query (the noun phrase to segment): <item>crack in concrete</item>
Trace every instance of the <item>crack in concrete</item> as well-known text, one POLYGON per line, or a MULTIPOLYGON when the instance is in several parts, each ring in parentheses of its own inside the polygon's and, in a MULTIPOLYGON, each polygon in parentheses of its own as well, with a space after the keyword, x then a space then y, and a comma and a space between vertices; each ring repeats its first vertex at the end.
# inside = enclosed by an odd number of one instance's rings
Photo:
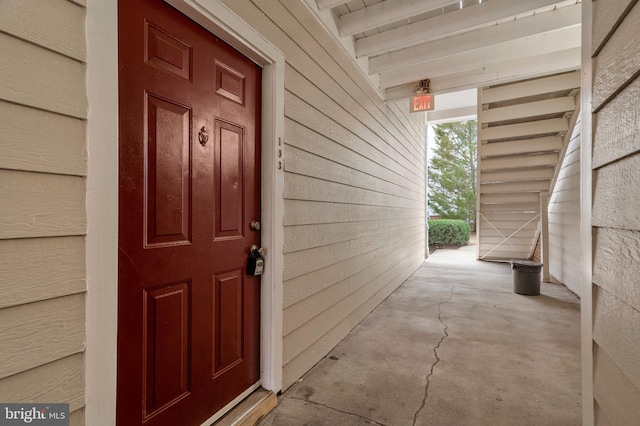
POLYGON ((388 426, 378 422, 372 419, 353 413, 346 411, 340 410, 330 406, 317 402, 307 399, 300 398, 291 396, 289 398, 311 403, 315 405, 321 406, 326 408, 340 413, 357 417, 365 421, 367 421, 380 426, 388 426))
POLYGON ((443 331, 444 333, 438 343, 434 346, 433 351, 435 358, 436 358, 434 362, 431 366, 430 370, 426 377, 426 382, 424 396, 421 405, 415 413, 413 419, 413 426, 417 425, 416 424, 419 413, 426 407, 426 404, 429 393, 430 379, 434 372, 435 367, 440 361, 437 351, 448 336, 448 325, 442 320, 441 315, 441 306, 451 301, 454 292, 457 286, 452 286, 450 294, 448 299, 443 302, 437 303, 438 311, 438 319, 444 327, 443 331))

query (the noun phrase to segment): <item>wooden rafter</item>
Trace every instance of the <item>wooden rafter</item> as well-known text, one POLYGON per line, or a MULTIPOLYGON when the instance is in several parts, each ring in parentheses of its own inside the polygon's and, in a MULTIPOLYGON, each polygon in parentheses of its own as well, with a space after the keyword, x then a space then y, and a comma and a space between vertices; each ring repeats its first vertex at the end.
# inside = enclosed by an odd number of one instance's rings
POLYGON ((338 6, 348 3, 351 0, 317 0, 317 5, 319 10, 321 11, 325 11, 338 6))
POLYGON ((559 30, 569 27, 578 27, 580 23, 580 4, 554 11, 546 12, 496 25, 479 29, 421 44, 370 58, 369 64, 369 73, 375 73, 394 70, 453 55, 467 52, 477 49, 487 48, 514 40, 559 30))
POLYGON ((348 36, 352 35, 379 27, 408 18, 454 3, 459 3, 459 0, 424 0, 420 1, 410 0, 397 0, 393 1, 384 1, 362 9, 340 16, 340 32, 341 36, 348 36))
MULTIPOLYGON (((571 71, 580 68, 581 48, 572 49, 555 52, 545 55, 531 57, 516 61, 506 61, 483 68, 454 73, 440 77, 430 78, 432 93, 443 93, 477 87, 501 84, 529 78, 544 76, 556 72, 571 71)), ((414 95, 417 81, 397 87, 385 89, 385 100, 392 100, 406 98, 414 95)))
POLYGON ((406 25, 387 31, 362 38, 356 41, 356 56, 371 56, 418 44, 435 38, 462 33, 478 27, 493 25, 499 20, 555 4, 558 0, 492 0, 473 6, 467 7, 455 12, 448 13, 429 19, 406 25))
POLYGON ((580 47, 581 43, 581 31, 578 25, 547 33, 538 34, 496 45, 488 46, 470 51, 437 59, 396 70, 388 71, 380 74, 380 85, 384 88, 396 86, 427 78, 431 79, 440 76, 452 74, 460 71, 489 68, 491 64, 502 61, 507 58, 513 61, 519 60, 580 47))

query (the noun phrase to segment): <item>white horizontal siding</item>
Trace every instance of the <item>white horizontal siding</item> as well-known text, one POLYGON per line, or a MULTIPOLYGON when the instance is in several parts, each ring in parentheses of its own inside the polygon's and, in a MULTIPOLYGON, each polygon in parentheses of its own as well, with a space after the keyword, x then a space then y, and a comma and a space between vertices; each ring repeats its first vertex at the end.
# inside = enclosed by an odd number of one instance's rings
MULTIPOLYGON (((313 300, 306 301, 300 309, 288 308, 285 312, 285 317, 291 322, 300 322, 299 326, 295 328, 295 324, 289 324, 285 332, 284 343, 284 360, 285 364, 289 362, 315 344, 318 339, 342 322, 352 311, 354 306, 360 306, 364 303, 375 293, 388 284, 390 278, 398 275, 402 272, 396 268, 404 262, 399 263, 395 260, 388 258, 358 272, 345 281, 339 283, 316 295, 313 300), (307 308, 309 312, 302 309, 307 308)), ((415 248, 408 244, 408 249, 402 250, 406 254, 408 250, 415 248)))
POLYGON ((640 151, 640 109, 627 107, 637 102, 640 97, 640 79, 636 79, 625 88, 618 96, 605 106, 594 116, 595 138, 607 140, 607 144, 598 144, 594 146, 593 155, 593 167, 599 167, 619 158, 640 151), (619 122, 626 123, 620 127, 619 122))
POLYGON ((574 135, 570 141, 560 168, 553 192, 550 196, 548 210, 549 216, 549 270, 551 275, 564 284, 576 294, 580 294, 581 273, 580 269, 581 259, 579 255, 581 249, 580 226, 581 221, 580 208, 580 151, 581 141, 579 129, 581 128, 579 121, 575 126, 574 135))
POLYGON ((593 60, 593 121, 594 127, 593 156, 594 180, 592 224, 593 228, 593 284, 594 396, 596 425, 635 424, 640 416, 637 402, 640 398, 640 360, 638 353, 640 330, 640 298, 637 275, 640 263, 640 203, 637 196, 640 179, 640 157, 638 141, 638 128, 640 109, 637 101, 640 69, 640 44, 637 36, 640 23, 640 3, 629 1, 597 0, 594 9, 592 43, 596 55, 593 60))
POLYGON ((10 103, 0 101, 0 149, 3 153, 0 157, 0 168, 82 176, 86 175, 86 155, 85 124, 83 120, 10 103))
POLYGON ((86 222, 85 215, 85 179, 80 177, 26 172, 9 170, 0 170, 0 196, 4 201, 0 206, 0 216, 3 220, 0 224, 0 238, 18 238, 81 235, 85 233, 86 222))
POLYGON ((0 354, 0 378, 4 378, 83 351, 84 347, 84 295, 79 294, 44 301, 0 309, 0 334, 3 338, 2 350, 0 354))
POLYGON ((499 227, 500 230, 492 229, 486 229, 483 234, 484 236, 488 237, 499 237, 503 235, 513 235, 513 237, 525 237, 530 239, 530 233, 535 233, 537 229, 537 223, 533 222, 526 225, 520 226, 514 229, 507 229, 506 227, 502 226, 499 227), (506 233, 503 231, 507 231, 506 233))
POLYGON ((637 387, 632 384, 626 376, 624 372, 611 358, 603 348, 596 347, 594 358, 594 367, 595 372, 594 376, 595 398, 597 399, 600 410, 602 410, 601 416, 597 416, 598 422, 598 426, 609 424, 614 425, 630 425, 635 424, 640 416, 640 407, 637 403, 640 398, 640 392, 637 387))
POLYGON ((537 216, 537 213, 525 213, 521 212, 509 213, 495 213, 489 212, 483 215, 484 217, 480 220, 488 220, 494 223, 499 223, 507 229, 517 229, 525 223, 529 222, 537 216))
POLYGON ((82 1, 53 0, 9 1, 0 4, 0 73, 4 82, 0 87, 0 180, 0 285, 0 400, 7 402, 70 402, 72 426, 84 425, 84 406, 85 278, 85 177, 87 173, 86 130, 87 104, 85 82, 85 7, 82 1))
POLYGON ((407 172, 407 170, 395 161, 387 157, 361 137, 353 133, 347 128, 319 113, 310 104, 287 91, 285 98, 285 111, 286 117, 299 124, 312 130, 321 137, 312 137, 310 141, 303 138, 297 137, 295 126, 291 126, 289 121, 285 121, 286 143, 316 154, 318 149, 322 149, 319 156, 334 156, 338 152, 341 158, 337 162, 349 164, 355 160, 356 165, 363 160, 363 171, 375 174, 388 181, 397 183, 408 189, 419 192, 422 184, 418 176, 407 172), (315 139, 322 139, 324 143, 319 147, 314 148, 307 146, 315 139), (352 153, 344 153, 345 149, 352 153), (329 148, 325 145, 334 145, 329 148), (292 137, 288 137, 291 131, 292 137))
MULTIPOLYGON (((312 345, 289 361, 284 370, 283 383, 292 384, 314 364, 324 356, 336 345, 370 312, 404 281, 410 276, 412 270, 414 270, 422 263, 421 259, 416 262, 409 259, 398 263, 380 275, 376 281, 369 283, 367 290, 373 292, 370 298, 354 308, 349 308, 350 313, 342 321, 319 337, 312 345), (377 287, 378 282, 387 282, 383 287, 377 287)), ((412 249, 416 250, 424 250, 423 242, 412 249)), ((286 350, 289 346, 285 344, 285 359, 292 357, 286 350)))
POLYGON ((86 53, 84 37, 85 31, 84 25, 85 13, 85 8, 66 0, 32 0, 26 1, 8 0, 3 3, 0 15, 0 31, 4 32, 82 62, 86 59, 86 53))
POLYGON ((324 30, 302 3, 255 0, 250 2, 229 2, 228 6, 282 50, 287 60, 285 75, 285 133, 284 144, 285 196, 284 371, 284 388, 288 387, 322 357, 417 267, 424 259, 424 124, 422 115, 409 115, 405 105, 384 104, 358 69, 324 30))
MULTIPOLYGON (((384 234, 375 237, 341 243, 336 256, 332 256, 326 261, 314 262, 312 256, 318 253, 323 248, 300 251, 287 255, 285 287, 289 290, 285 292, 284 306, 287 307, 319 292, 325 288, 345 279, 354 274, 373 265, 381 259, 394 258, 398 249, 411 238, 416 236, 418 225, 396 232, 400 237, 396 243, 390 245, 388 241, 393 238, 393 233, 384 234), (302 264, 293 264, 300 259, 302 264)), ((285 326, 288 327, 297 327, 299 323, 285 326)), ((324 246, 325 247, 337 248, 334 246, 324 246)), ((424 225, 419 226, 424 230, 424 225)))
POLYGON ((621 300, 624 300, 635 309, 640 311, 640 288, 637 284, 640 271, 640 232, 636 231, 607 228, 596 228, 594 238, 595 249, 594 253, 593 282, 621 300))
MULTIPOLYGON (((395 161, 409 173, 420 176, 422 168, 423 157, 420 156, 421 152, 414 149, 402 137, 405 132, 400 132, 398 137, 390 133, 388 129, 380 123, 371 119, 370 113, 366 111, 351 96, 345 96, 342 89, 331 86, 336 82, 327 74, 319 74, 313 79, 313 83, 290 66, 286 71, 286 78, 285 85, 287 90, 299 97, 312 103, 315 108, 334 121, 341 124, 368 142, 390 159, 395 161), (389 143, 392 139, 394 143, 389 143)), ((402 131, 404 123, 398 122, 395 127, 402 131)), ((392 111, 387 111, 390 117, 397 118, 392 111)))
POLYGON ((594 325, 593 332, 594 340, 600 348, 607 352, 612 359, 619 367, 640 394, 640 360, 637 355, 637 349, 640 339, 637 331, 640 326, 640 312, 622 300, 601 287, 596 287, 594 294, 594 325))
POLYGON ((389 261, 395 262, 393 253, 398 250, 402 251, 404 246, 412 246, 418 238, 413 230, 413 239, 408 238, 391 247, 385 246, 379 249, 349 258, 349 264, 352 275, 347 278, 315 293, 293 305, 287 307, 284 312, 284 333, 286 337, 296 329, 305 325, 315 317, 331 308, 342 300, 369 283, 373 275, 380 273, 375 271, 379 263, 385 263, 390 267, 389 261), (386 261, 380 262, 380 259, 390 259, 386 261))
MULTIPOLYGON (((640 45, 637 41, 638 22, 640 21, 640 8, 636 4, 624 18, 594 60, 593 65, 594 78, 593 85, 593 106, 594 110, 601 108, 605 102, 613 96, 617 96, 617 92, 629 83, 640 67, 640 45)), ((603 8, 599 7, 596 11, 594 22, 598 22, 602 16, 603 8)))
POLYGON ((85 284, 84 237, 72 237, 0 240, 0 269, 3 273, 0 277, 0 308, 29 303, 76 293, 84 292, 85 284))
POLYGON ((640 197, 629 196, 635 194, 640 184, 640 174, 636 174, 640 167, 640 154, 622 159, 596 171, 594 187, 593 216, 592 222, 594 226, 624 229, 640 230, 640 197))
POLYGON ((0 85, 0 99, 80 118, 86 118, 87 112, 87 105, 84 82, 85 76, 85 65, 80 62, 33 44, 0 32, 0 55, 4 58, 0 65, 0 73, 4 80, 13 83, 0 85))
POLYGON ((76 411, 84 406, 84 395, 83 354, 75 354, 8 377, 0 382, 0 400, 6 403, 18 403, 28 401, 38 403, 65 402, 70 404, 70 411, 76 411))
POLYGON ((405 188, 395 183, 386 181, 374 175, 369 174, 344 166, 294 147, 287 147, 285 158, 286 170, 289 172, 324 179, 330 177, 332 181, 362 189, 366 189, 386 194, 393 195, 401 193, 407 198, 419 199, 423 194, 417 192, 409 191, 405 188))
POLYGON ((617 27, 620 21, 625 15, 625 10, 633 4, 634 0, 599 0, 593 4, 593 15, 592 54, 600 50, 604 41, 617 27))
POLYGON ((296 225, 354 221, 367 221, 376 220, 395 219, 424 218, 424 211, 419 207, 411 209, 393 206, 360 205, 297 200, 285 200, 285 225, 296 225))
POLYGON ((487 204, 483 204, 482 201, 480 206, 482 214, 494 212, 510 213, 539 212, 539 203, 507 203, 487 204))

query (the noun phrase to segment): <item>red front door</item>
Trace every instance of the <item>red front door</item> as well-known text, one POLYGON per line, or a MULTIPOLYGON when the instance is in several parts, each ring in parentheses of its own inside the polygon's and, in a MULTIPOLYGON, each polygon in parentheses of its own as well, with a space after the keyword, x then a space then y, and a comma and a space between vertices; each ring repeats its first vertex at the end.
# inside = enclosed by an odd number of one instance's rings
POLYGON ((117 421, 119 425, 199 425, 259 380, 259 332, 260 280, 245 273, 251 245, 260 245, 259 232, 250 228, 251 221, 260 221, 260 68, 161 0, 119 0, 119 273, 117 421))

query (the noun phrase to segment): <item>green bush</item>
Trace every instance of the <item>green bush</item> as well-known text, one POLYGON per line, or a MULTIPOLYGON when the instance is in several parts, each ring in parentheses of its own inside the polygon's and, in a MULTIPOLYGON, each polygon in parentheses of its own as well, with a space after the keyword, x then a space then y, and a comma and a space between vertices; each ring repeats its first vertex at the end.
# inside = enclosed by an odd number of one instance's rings
POLYGON ((469 244, 470 234, 470 226, 462 220, 444 219, 428 220, 429 230, 429 245, 443 245, 461 246, 469 244))

